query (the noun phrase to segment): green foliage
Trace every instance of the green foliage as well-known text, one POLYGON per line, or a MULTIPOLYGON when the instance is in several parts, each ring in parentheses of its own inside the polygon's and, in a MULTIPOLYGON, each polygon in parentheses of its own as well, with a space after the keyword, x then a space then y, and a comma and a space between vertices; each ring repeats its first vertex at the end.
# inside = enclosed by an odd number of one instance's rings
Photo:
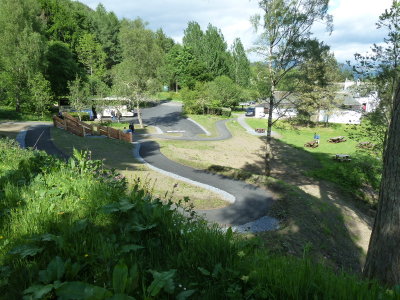
MULTIPOLYGON (((316 22, 322 22, 327 24, 328 29, 330 29, 332 22, 331 16, 327 15, 328 0, 287 1, 285 0, 265 0, 259 1, 259 5, 263 12, 262 16, 256 15, 252 18, 252 22, 256 30, 261 30, 258 40, 252 50, 264 58, 265 71, 257 75, 261 84, 263 83, 267 86, 258 90, 261 92, 266 93, 267 91, 270 105, 269 110, 270 117, 278 104, 282 101, 275 99, 275 92, 280 84, 290 73, 294 69, 300 67, 309 59, 311 46, 315 44, 315 40, 311 39, 311 27, 316 22)), ((270 133, 273 122, 268 123, 268 140, 270 140, 270 133)))
POLYGON ((370 142, 372 147, 363 148, 359 148, 359 151, 368 153, 374 157, 378 158, 382 158, 387 129, 387 127, 384 121, 384 114, 381 110, 377 110, 364 116, 360 125, 353 125, 347 130, 349 137, 359 142, 370 142))
POLYGON ((46 79, 50 81, 51 85, 52 91, 56 96, 64 96, 68 94, 68 89, 67 82, 74 80, 78 71, 78 66, 73 56, 73 54, 68 44, 58 41, 50 41, 48 44, 48 50, 46 56, 47 63, 47 67, 45 73, 46 79))
POLYGON ((69 113, 72 117, 79 118, 80 118, 81 121, 90 121, 90 114, 86 112, 69 112, 69 113))
POLYGON ((95 39, 94 34, 86 33, 81 36, 78 41, 78 45, 77 45, 76 49, 78 56, 79 61, 85 66, 87 73, 91 76, 95 76, 101 78, 104 76, 105 70, 105 63, 106 55, 102 49, 102 47, 95 39))
POLYGON ((198 82, 194 89, 184 88, 181 90, 180 95, 184 103, 184 107, 185 113, 194 114, 202 114, 207 113, 228 116, 231 114, 231 108, 237 106, 239 102, 245 98, 250 93, 233 82, 233 80, 226 76, 219 76, 213 81, 202 84, 198 82))
POLYGON ((42 62, 43 55, 45 51, 45 45, 41 31, 41 24, 37 16, 39 12, 39 7, 36 1, 15 1, 5 0, 0 2, 0 75, 0 79, 9 104, 14 105, 17 111, 20 111, 21 107, 29 98, 29 90, 28 83, 29 79, 42 70, 43 66, 42 62))
POLYGON ((8 140, 0 140, 0 155, 5 159, 0 161, 0 191, 5 201, 0 209, 2 216, 0 226, 0 294, 6 299, 106 299, 244 299, 248 298, 307 299, 311 297, 334 299, 394 299, 399 296, 396 291, 387 290, 372 282, 362 281, 349 274, 335 272, 321 265, 316 265, 309 260, 270 255, 255 239, 242 239, 230 229, 224 231, 196 217, 184 217, 172 203, 163 203, 135 184, 128 193, 123 178, 106 179, 101 171, 103 163, 89 160, 88 153, 75 152, 74 158, 67 162, 61 162, 37 152, 23 150, 8 140), (30 180, 18 185, 15 178, 27 173, 32 175, 30 180), (4 193, 7 185, 12 185, 14 193, 4 193))
POLYGON ((28 85, 30 89, 30 96, 31 94, 29 105, 34 112, 39 115, 43 118, 45 112, 52 103, 52 98, 51 91, 50 82, 45 79, 41 73, 37 73, 30 79, 28 85))
POLYGON ((247 57, 241 40, 238 38, 234 40, 231 51, 232 53, 232 60, 231 75, 235 82, 241 86, 245 87, 249 86, 251 74, 250 69, 250 63, 247 57))
POLYGON ((71 107, 74 109, 78 112, 79 119, 81 119, 82 111, 83 109, 89 105, 89 98, 90 92, 88 84, 81 79, 82 78, 77 77, 75 80, 68 83, 68 88, 70 92, 70 94, 69 98, 71 107))

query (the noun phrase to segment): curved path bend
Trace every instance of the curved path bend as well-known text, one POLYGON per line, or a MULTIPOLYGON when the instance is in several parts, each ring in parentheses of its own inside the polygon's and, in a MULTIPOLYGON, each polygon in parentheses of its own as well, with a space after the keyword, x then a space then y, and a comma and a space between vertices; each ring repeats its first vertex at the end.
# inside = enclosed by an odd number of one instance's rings
MULTIPOLYGON (((162 171, 167 175, 179 179, 183 178, 201 186, 206 186, 232 203, 226 207, 208 210, 196 210, 208 220, 223 225, 233 226, 238 231, 258 231, 273 230, 277 228, 278 223, 276 219, 266 216, 274 200, 272 193, 252 185, 220 175, 198 170, 182 165, 170 160, 161 153, 157 142, 139 139, 139 147, 136 156, 150 166, 162 171)), ((181 117, 181 106, 168 103, 164 103, 155 107, 143 110, 143 119, 150 124, 156 124, 165 131, 180 131, 184 133, 182 137, 155 135, 151 136, 177 140, 198 141, 214 141, 227 139, 232 136, 225 124, 228 120, 218 121, 216 125, 219 133, 218 137, 198 137, 199 134, 206 134, 201 128, 191 121, 181 117)), ((56 148, 50 138, 49 125, 38 124, 29 128, 26 134, 25 143, 27 147, 34 147, 65 159, 66 155, 56 148)))

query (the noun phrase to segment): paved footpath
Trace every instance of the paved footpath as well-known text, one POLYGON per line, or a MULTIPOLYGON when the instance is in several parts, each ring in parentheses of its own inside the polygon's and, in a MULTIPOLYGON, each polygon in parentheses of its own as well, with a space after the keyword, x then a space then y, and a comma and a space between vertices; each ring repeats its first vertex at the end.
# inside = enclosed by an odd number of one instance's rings
POLYGON ((58 157, 62 159, 67 159, 68 157, 61 151, 55 146, 51 139, 50 130, 50 124, 37 124, 32 126, 27 130, 25 140, 25 147, 31 147, 36 149, 45 151, 49 154, 58 157))
MULTIPOLYGON (((171 172, 171 178, 175 174, 216 188, 225 191, 235 197, 234 203, 226 207, 212 210, 197 210, 200 214, 205 216, 209 220, 224 225, 231 225, 235 226, 244 224, 258 219, 266 215, 274 200, 272 193, 241 181, 231 179, 227 177, 188 167, 177 163, 168 159, 160 152, 159 145, 153 141, 147 141, 140 144, 140 156, 149 164, 165 171, 171 172)), ((275 229, 277 224, 273 222, 270 223, 275 227, 267 229, 275 229)))
MULTIPOLYGON (((198 210, 197 212, 211 222, 216 222, 225 226, 233 226, 235 230, 242 232, 247 231, 251 231, 255 232, 276 229, 279 221, 266 215, 274 200, 272 193, 265 190, 241 181, 231 179, 227 177, 188 167, 177 163, 166 158, 160 151, 159 145, 154 141, 145 140, 139 141, 140 145, 140 156, 148 165, 162 171, 165 175, 173 177, 177 179, 187 179, 193 183, 207 188, 212 190, 233 203, 223 208, 208 210, 198 210)), ((39 124, 34 124, 26 133, 25 141, 26 147, 35 147, 48 153, 66 159, 66 155, 56 148, 51 140, 49 125, 39 124)), ((216 122, 217 129, 219 134, 217 137, 199 137, 194 134, 198 131, 202 133, 201 129, 193 130, 189 129, 184 137, 169 137, 163 136, 163 138, 193 141, 211 141, 228 139, 232 136, 225 124, 227 120, 216 122)), ((167 122, 163 124, 164 128, 168 128, 168 123, 181 126, 181 121, 176 119, 176 115, 173 111, 168 112, 175 117, 171 123, 171 118, 164 118, 167 122)), ((162 123, 162 118, 158 117, 157 121, 162 123)))

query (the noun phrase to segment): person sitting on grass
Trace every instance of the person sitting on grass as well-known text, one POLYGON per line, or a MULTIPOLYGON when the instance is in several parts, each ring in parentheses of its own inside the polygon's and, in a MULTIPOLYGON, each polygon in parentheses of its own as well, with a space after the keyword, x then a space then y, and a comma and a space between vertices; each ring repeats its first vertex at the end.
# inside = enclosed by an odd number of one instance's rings
POLYGON ((125 127, 124 126, 123 133, 129 133, 133 131, 130 129, 128 129, 125 127))

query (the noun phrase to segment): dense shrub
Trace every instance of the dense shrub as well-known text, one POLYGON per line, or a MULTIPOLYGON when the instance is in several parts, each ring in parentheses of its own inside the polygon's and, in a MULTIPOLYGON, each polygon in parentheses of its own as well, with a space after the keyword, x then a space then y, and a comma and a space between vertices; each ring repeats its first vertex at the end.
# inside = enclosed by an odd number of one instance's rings
POLYGON ((90 121, 90 117, 89 113, 85 112, 79 112, 81 113, 76 112, 72 112, 68 114, 72 115, 71 116, 79 119, 79 116, 81 121, 90 121))

